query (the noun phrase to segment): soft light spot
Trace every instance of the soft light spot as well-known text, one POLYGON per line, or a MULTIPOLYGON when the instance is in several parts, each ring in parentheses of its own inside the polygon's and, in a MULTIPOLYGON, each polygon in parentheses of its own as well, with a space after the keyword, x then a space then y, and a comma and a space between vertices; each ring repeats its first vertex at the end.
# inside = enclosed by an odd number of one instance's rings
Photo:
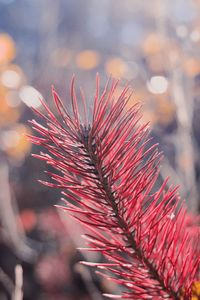
POLYGON ((10 69, 6 70, 2 73, 1 77, 1 81, 4 86, 11 89, 15 89, 18 88, 21 82, 21 78, 20 74, 17 71, 13 70, 8 70, 10 69))
POLYGON ((19 218, 19 222, 22 224, 23 228, 26 232, 31 231, 33 229, 37 222, 37 217, 34 211, 30 209, 26 209, 22 211, 19 218))
POLYGON ((156 33, 152 33, 148 35, 144 41, 143 45, 142 45, 144 53, 147 55, 152 55, 157 54, 162 50, 163 46, 163 40, 160 36, 155 34, 156 33))
POLYGON ((110 75, 110 74, 114 77, 118 78, 124 76, 128 68, 127 69, 127 65, 121 58, 117 57, 112 57, 106 62, 105 67, 107 74, 110 75))
POLYGON ((0 34, 0 64, 8 63, 9 62, 15 58, 16 54, 15 44, 11 36, 5 33, 1 33, 3 34, 0 34))
POLYGON ((19 95, 17 91, 12 91, 14 90, 8 92, 5 100, 7 105, 11 108, 15 108, 18 107, 21 103, 21 98, 20 100, 19 95))
POLYGON ((100 58, 98 53, 95 51, 90 50, 86 50, 81 52, 77 55, 76 61, 77 65, 79 68, 89 70, 95 68, 99 63, 100 58))
POLYGON ((8 156, 13 158, 16 160, 20 160, 24 158, 27 153, 29 153, 31 146, 30 142, 27 138, 27 134, 31 134, 29 128, 19 123, 14 126, 13 127, 12 129, 3 131, 1 137, 0 142, 0 146, 2 150, 6 152, 8 156))
POLYGON ((190 39, 194 42, 198 42, 200 39, 200 31, 198 30, 193 30, 190 35, 190 39))
POLYGON ((184 25, 179 25, 176 29, 176 33, 178 37, 183 38, 187 37, 188 33, 188 30, 186 26, 184 25))
POLYGON ((154 94, 161 94, 166 92, 168 87, 168 80, 163 76, 155 76, 151 77, 151 78, 149 82, 147 82, 147 87, 150 92, 154 94))
POLYGON ((193 77, 199 74, 200 72, 200 62, 199 58, 190 57, 186 57, 183 61, 183 70, 185 71, 188 76, 193 77))
POLYGON ((2 133, 1 140, 1 146, 2 150, 7 150, 9 148, 14 147, 18 144, 20 140, 20 136, 18 132, 15 130, 7 130, 2 133))
POLYGON ((35 87, 30 86, 26 85, 28 86, 25 86, 20 89, 19 95, 20 99, 29 107, 38 108, 41 106, 40 98, 41 99, 43 98, 39 91, 34 88, 35 87))

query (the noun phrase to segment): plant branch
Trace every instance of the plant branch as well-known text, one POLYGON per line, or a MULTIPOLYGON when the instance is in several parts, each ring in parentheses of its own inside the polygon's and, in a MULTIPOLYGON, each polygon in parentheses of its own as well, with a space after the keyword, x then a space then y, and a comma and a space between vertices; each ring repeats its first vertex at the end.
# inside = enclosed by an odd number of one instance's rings
POLYGON ((149 147, 148 124, 143 125, 138 123, 140 119, 139 104, 127 109, 127 104, 132 93, 129 87, 125 87, 120 96, 115 97, 118 81, 111 82, 111 87, 107 84, 101 95, 99 91, 99 80, 97 76, 96 96, 95 94, 92 121, 90 125, 82 124, 79 114, 79 108, 75 90, 73 77, 71 88, 71 96, 73 112, 72 117, 53 89, 53 96, 61 120, 60 122, 44 103, 47 116, 37 112, 46 122, 46 127, 42 126, 37 121, 32 120, 33 129, 39 133, 40 137, 30 136, 32 142, 43 147, 47 151, 34 156, 44 160, 57 171, 49 173, 54 183, 41 182, 51 187, 55 187, 63 190, 63 194, 67 197, 66 205, 62 208, 67 211, 87 229, 85 237, 88 241, 89 251, 97 251, 108 259, 109 263, 82 263, 110 273, 101 273, 126 289, 121 295, 105 295, 112 298, 137 299, 191 299, 193 283, 199 279, 199 230, 196 225, 195 218, 187 213, 185 206, 181 203, 176 187, 168 186, 168 178, 160 185, 157 180, 160 173, 159 166, 161 156, 156 149, 157 145, 149 147))

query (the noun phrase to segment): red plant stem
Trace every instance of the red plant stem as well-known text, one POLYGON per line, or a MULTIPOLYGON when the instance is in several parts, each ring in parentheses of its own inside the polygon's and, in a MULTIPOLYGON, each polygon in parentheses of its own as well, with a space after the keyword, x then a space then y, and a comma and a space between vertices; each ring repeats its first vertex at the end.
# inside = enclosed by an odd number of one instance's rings
MULTIPOLYGON (((130 289, 116 296, 117 299, 152 299, 156 300, 165 298, 177 300, 189 300, 194 294, 192 289, 195 283, 199 281, 199 231, 196 218, 186 212, 186 206, 182 205, 176 187, 171 186, 167 187, 167 178, 160 187, 155 186, 159 175, 159 165, 161 157, 155 145, 149 145, 148 126, 138 124, 140 117, 138 104, 127 110, 125 106, 129 98, 127 86, 115 102, 114 95, 117 83, 113 80, 111 88, 106 87, 100 97, 98 81, 94 103, 92 124, 81 124, 73 79, 71 89, 73 115, 71 116, 54 90, 53 95, 62 122, 60 122, 44 103, 47 117, 38 111, 38 115, 46 122, 46 127, 42 126, 34 120, 32 121, 33 129, 39 133, 39 137, 35 136, 30 137, 32 142, 45 148, 46 152, 34 156, 44 160, 56 170, 49 173, 54 183, 41 182, 47 186, 64 189, 63 194, 69 198, 68 205, 62 208, 70 213, 73 217, 87 227, 90 234, 86 234, 91 251, 98 251, 108 258, 108 264, 85 262, 86 265, 92 266, 102 269, 100 273, 108 279, 112 279, 120 285, 130 289), (112 275, 107 275, 104 271, 108 271, 112 275)), ((116 295, 104 294, 113 299, 116 295)))
POLYGON ((180 298, 177 293, 173 289, 165 287, 164 281, 160 277, 157 271, 153 266, 148 260, 149 259, 145 258, 141 250, 137 246, 135 242, 133 234, 130 232, 126 223, 122 217, 120 215, 116 201, 115 197, 113 195, 112 191, 109 187, 109 185, 106 177, 104 176, 103 171, 97 164, 98 158, 95 154, 92 148, 92 143, 89 143, 88 139, 84 137, 82 141, 87 152, 96 171, 96 175, 100 182, 103 188, 106 193, 107 199, 113 210, 115 218, 117 219, 119 227, 123 230, 125 236, 126 236, 128 243, 129 247, 130 245, 134 251, 137 255, 140 260, 147 268, 154 279, 158 281, 161 287, 167 292, 170 297, 173 297, 174 300, 179 300, 180 298))

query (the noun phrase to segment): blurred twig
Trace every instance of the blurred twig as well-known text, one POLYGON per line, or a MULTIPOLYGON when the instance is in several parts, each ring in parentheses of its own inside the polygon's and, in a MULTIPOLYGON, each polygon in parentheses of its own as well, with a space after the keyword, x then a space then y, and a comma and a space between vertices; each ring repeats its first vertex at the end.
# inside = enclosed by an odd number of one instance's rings
POLYGON ((9 169, 8 165, 5 160, 1 159, 0 170, 0 190, 4 192, 0 194, 0 219, 3 227, 2 231, 4 240, 13 247, 13 250, 16 251, 17 255, 21 257, 26 260, 26 259, 30 259, 36 255, 35 251, 26 244, 26 237, 21 226, 20 227, 17 221, 17 214, 14 207, 12 198, 11 193, 9 181, 9 169))
POLYGON ((22 290, 23 284, 23 270, 21 266, 22 265, 16 265, 15 270, 15 285, 14 292, 12 300, 22 300, 23 298, 23 294, 22 290))
MULTIPOLYGON (((184 194, 189 195, 188 205, 193 212, 197 212, 198 204, 196 180, 195 169, 195 153, 192 132, 193 102, 193 95, 191 85, 186 87, 188 89, 186 93, 185 86, 184 73, 181 67, 181 62, 179 56, 170 52, 167 59, 169 63, 166 63, 166 70, 169 74, 169 78, 171 81, 171 93, 176 109, 177 126, 176 137, 174 140, 174 144, 176 149, 176 168, 177 176, 172 178, 178 178, 181 180, 181 184, 185 191, 184 194)), ((155 5, 157 8, 155 11, 155 18, 157 26, 157 31, 161 38, 166 40, 168 38, 166 29, 167 27, 166 23, 168 7, 168 2, 165 0, 155 0, 155 5)))
POLYGON ((186 99, 186 93, 184 90, 184 84, 182 78, 182 74, 181 69, 177 66, 175 69, 172 65, 172 93, 175 105, 176 105, 176 114, 178 123, 176 143, 175 142, 176 150, 176 157, 177 169, 181 178, 187 194, 189 194, 189 204, 191 211, 196 212, 197 210, 197 191, 196 187, 195 166, 195 160, 194 145, 192 135, 192 122, 190 110, 192 109, 192 103, 191 99, 186 99), (188 102, 191 107, 189 110, 188 106, 188 102))
POLYGON ((11 295, 11 299, 14 300, 22 300, 23 298, 22 286, 23 284, 23 273, 21 265, 16 265, 15 270, 15 285, 9 276, 0 268, 0 282, 2 283, 9 295, 11 295))

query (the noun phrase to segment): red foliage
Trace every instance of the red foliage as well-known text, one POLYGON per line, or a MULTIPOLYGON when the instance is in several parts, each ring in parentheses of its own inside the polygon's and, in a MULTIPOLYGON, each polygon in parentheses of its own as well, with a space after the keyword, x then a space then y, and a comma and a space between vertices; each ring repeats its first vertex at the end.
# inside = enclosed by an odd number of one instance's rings
POLYGON ((83 122, 79 114, 79 108, 73 81, 71 85, 72 115, 65 107, 53 88, 53 98, 59 114, 59 119, 51 112, 47 105, 43 102, 47 115, 37 112, 46 124, 46 128, 33 119, 32 126, 41 136, 30 137, 32 142, 43 147, 45 152, 34 156, 44 160, 57 171, 50 173, 53 183, 42 182, 48 186, 62 189, 63 193, 67 200, 63 209, 68 211, 87 228, 85 237, 88 243, 87 251, 99 251, 108 259, 107 263, 84 263, 98 268, 100 273, 125 287, 125 291, 120 296, 114 295, 105 295, 111 298, 138 299, 191 299, 191 285, 199 279, 199 231, 197 226, 191 226, 192 221, 185 208, 180 202, 176 187, 168 186, 168 179, 158 188, 159 164, 161 157, 157 149, 157 145, 149 146, 148 125, 140 125, 139 104, 127 109, 127 103, 132 92, 127 85, 116 100, 115 93, 118 84, 115 80, 108 84, 100 95, 99 80, 97 75, 96 90, 91 123, 87 120, 85 100, 82 94, 85 113, 83 122))

